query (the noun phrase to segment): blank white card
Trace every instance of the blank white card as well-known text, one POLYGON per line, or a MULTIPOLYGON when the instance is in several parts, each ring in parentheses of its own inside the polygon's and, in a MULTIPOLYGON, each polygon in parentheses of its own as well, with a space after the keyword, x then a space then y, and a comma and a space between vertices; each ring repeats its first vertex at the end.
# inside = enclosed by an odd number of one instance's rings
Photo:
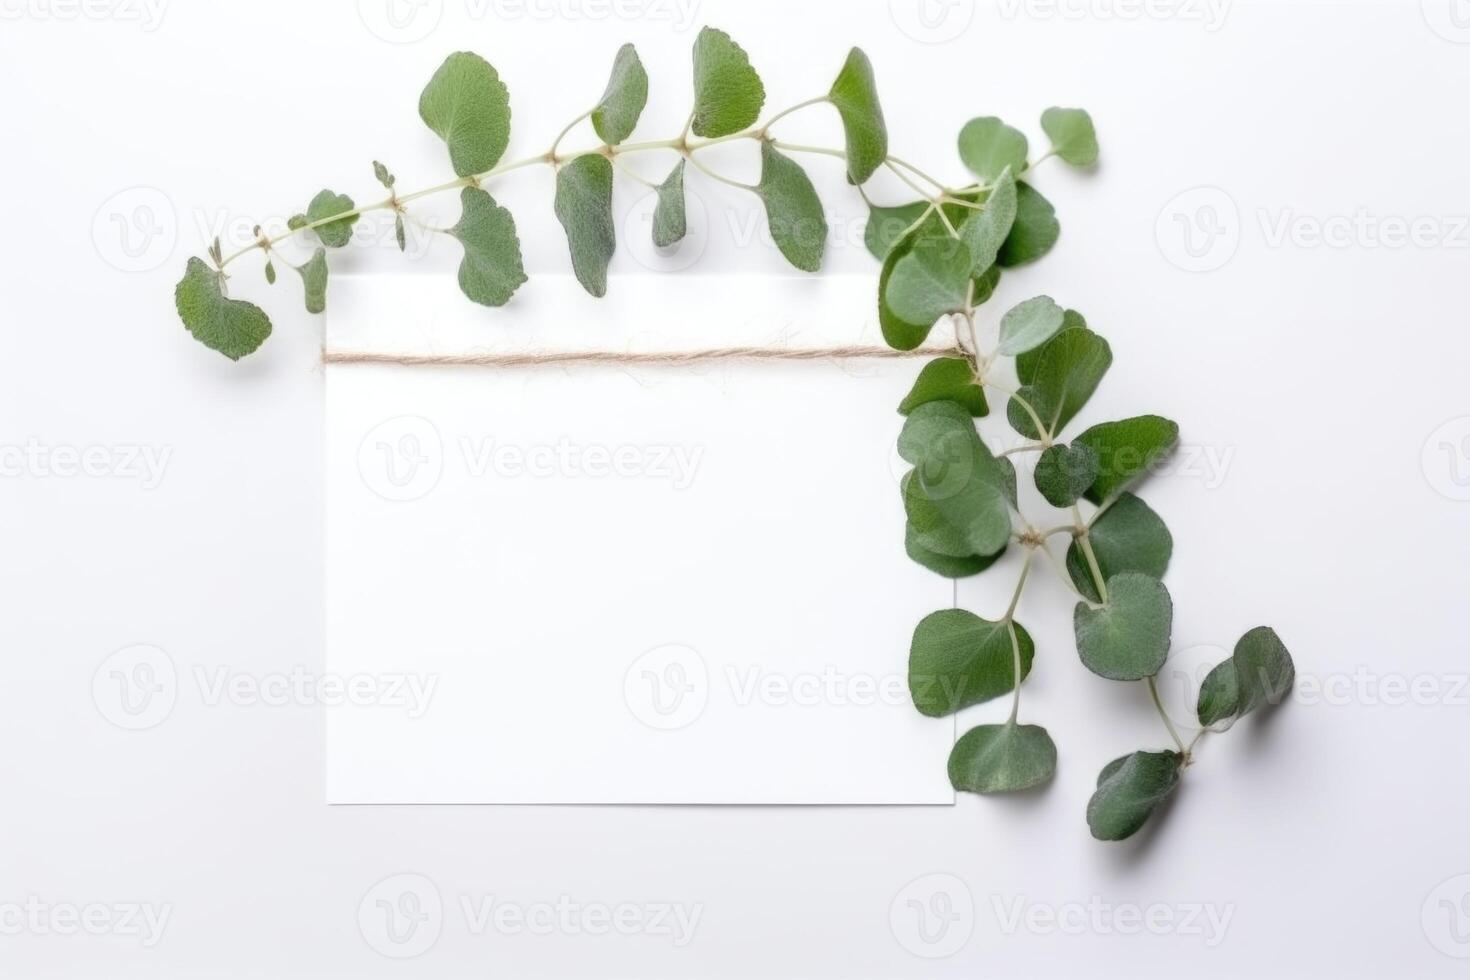
MULTIPOLYGON (((345 693, 327 714, 329 803, 475 803, 952 804, 944 763, 954 739, 953 722, 920 717, 908 697, 906 667, 912 628, 923 615, 951 604, 951 585, 905 557, 895 408, 920 367, 915 359, 651 366, 605 365, 503 367, 336 363, 326 365, 325 468, 327 670, 345 693)), ((789 278, 615 276, 604 299, 592 300, 568 277, 535 278, 502 310, 475 306, 442 277, 380 277, 334 279, 327 348, 409 354, 567 350, 663 351, 738 345, 809 347, 879 343, 870 277, 789 278)))

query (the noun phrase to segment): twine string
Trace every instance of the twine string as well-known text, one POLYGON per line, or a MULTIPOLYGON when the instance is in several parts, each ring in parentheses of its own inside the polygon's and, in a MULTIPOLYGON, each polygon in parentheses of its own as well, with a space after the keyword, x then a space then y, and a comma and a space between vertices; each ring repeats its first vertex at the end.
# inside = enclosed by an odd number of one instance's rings
POLYGON ((323 349, 322 362, 332 364, 386 364, 412 366, 470 366, 504 368, 545 365, 588 364, 674 366, 726 361, 802 361, 876 359, 899 359, 942 356, 963 357, 965 352, 959 348, 921 348, 904 351, 882 346, 846 346, 800 348, 761 346, 733 346, 727 347, 683 350, 639 352, 606 350, 496 352, 434 354, 394 353, 340 349, 323 349))

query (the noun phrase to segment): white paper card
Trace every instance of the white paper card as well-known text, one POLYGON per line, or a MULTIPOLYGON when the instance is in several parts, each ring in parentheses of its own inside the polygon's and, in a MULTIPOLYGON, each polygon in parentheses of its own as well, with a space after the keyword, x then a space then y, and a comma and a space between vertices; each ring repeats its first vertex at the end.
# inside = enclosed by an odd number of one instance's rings
MULTIPOLYGON (((922 615, 952 605, 951 583, 915 566, 904 554, 896 407, 922 363, 914 359, 635 366, 611 364, 511 368, 329 364, 326 369, 325 495, 327 672, 345 684, 341 703, 327 709, 329 803, 638 803, 949 804, 955 798, 944 773, 954 722, 922 718, 911 705, 905 672, 912 629, 922 615)), ((790 279, 679 276, 614 278, 603 300, 592 300, 568 277, 535 278, 505 310, 476 307, 440 278, 379 276, 333 280, 327 348, 400 353, 579 350, 662 351, 750 344, 801 347, 881 343, 871 303, 872 277, 790 279)))

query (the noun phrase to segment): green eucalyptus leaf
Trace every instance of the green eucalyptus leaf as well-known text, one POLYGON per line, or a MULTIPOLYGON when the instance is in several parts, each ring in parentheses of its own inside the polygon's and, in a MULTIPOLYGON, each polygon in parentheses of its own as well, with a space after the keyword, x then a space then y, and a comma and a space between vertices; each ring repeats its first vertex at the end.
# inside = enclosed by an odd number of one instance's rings
POLYGON ((375 177, 385 188, 391 191, 396 183, 396 178, 388 169, 385 165, 375 159, 372 163, 375 177))
POLYGON ((992 556, 966 556, 956 557, 931 551, 923 546, 914 527, 910 524, 906 526, 905 542, 906 552, 911 559, 923 567, 941 576, 952 579, 967 578, 981 573, 997 562, 1004 553, 1004 549, 992 556))
MULTIPOLYGON (((966 532, 951 523, 918 484, 915 473, 911 471, 900 482, 907 519, 906 530, 906 546, 911 558, 941 575, 952 578, 967 577, 986 570, 1005 554, 1005 546, 991 554, 975 554, 966 532)), ((1008 459, 1000 459, 1002 494, 1010 496, 1014 488, 1014 471, 1008 459), (1011 481, 1009 489, 1006 484, 1008 473, 1011 481)))
POLYGON ((324 312, 325 308, 328 279, 328 268, 325 248, 317 248, 309 260, 297 269, 303 280, 307 313, 318 314, 324 312))
POLYGON ((1207 728, 1225 720, 1233 718, 1239 713, 1239 688, 1234 659, 1228 659, 1215 666, 1205 678, 1198 697, 1197 712, 1201 727, 1207 728))
POLYGON ((1098 840, 1117 841, 1130 837, 1142 827, 1157 807, 1174 791, 1179 781, 1182 760, 1177 752, 1136 752, 1112 762, 1101 771, 1096 789, 1087 806, 1087 819, 1092 835, 1098 840))
POLYGON ((886 283, 885 304, 905 323, 932 325, 945 315, 965 309, 971 281, 972 259, 968 249, 961 241, 951 238, 923 238, 899 259, 886 283))
POLYGON ((307 216, 301 212, 293 215, 288 219, 287 224, 288 229, 292 231, 303 229, 309 222, 307 216))
POLYGON ((1042 128, 1052 143, 1052 151, 1065 162, 1074 166, 1085 167, 1096 163, 1099 151, 1094 125, 1090 115, 1083 109, 1054 107, 1046 110, 1042 117, 1042 128))
MULTIPOLYGON (((1033 380, 1036 372, 1036 368, 1040 361, 1043 347, 1024 352, 1016 357, 1015 366, 1018 378, 1022 385, 1030 384, 1033 380)), ((1062 332, 1072 329, 1086 329, 1087 325, 1084 317, 1075 310, 1064 310, 1062 332)))
POLYGON ((983 117, 970 120, 961 130, 958 140, 959 154, 966 167, 983 181, 995 181, 1008 168, 1013 174, 1022 172, 1027 163, 1028 141, 1024 134, 994 117, 983 117))
POLYGON ((268 317, 258 306, 245 301, 228 299, 224 291, 224 273, 212 268, 199 258, 191 257, 187 262, 185 275, 175 287, 176 308, 185 326, 195 338, 206 346, 236 360, 255 351, 271 333, 271 323, 268 317))
POLYGON ((1072 445, 1054 444, 1043 451, 1038 459, 1034 475, 1035 484, 1042 495, 1052 506, 1060 508, 1069 507, 1077 501, 1096 478, 1098 464, 1096 456, 1089 447, 1077 444, 1072 445))
POLYGON ((1001 266, 1009 268, 1029 263, 1045 255, 1056 243, 1060 234, 1060 226, 1052 204, 1029 184, 1022 182, 1017 184, 1017 205, 1016 216, 1010 232, 996 259, 1001 266))
POLYGON ((828 234, 828 227, 821 202, 809 177, 797 163, 776 150, 769 141, 763 141, 761 152, 762 167, 758 192, 765 205, 770 233, 780 251, 793 266, 807 272, 817 272, 820 268, 828 234))
POLYGON ((1263 626, 1250 630, 1237 642, 1232 658, 1235 664, 1239 694, 1238 713, 1245 714, 1262 707, 1279 703, 1290 691, 1295 679, 1294 665, 1291 656, 1273 629, 1263 626))
MULTIPOLYGON (((905 492, 928 500, 948 526, 958 531, 964 549, 958 554, 991 555, 1003 549, 1009 541, 1012 529, 1005 484, 1005 472, 976 433, 973 420, 966 410, 952 401, 936 401, 917 406, 909 415, 899 439, 899 453, 916 467, 905 492)), ((924 544, 931 550, 945 551, 931 543, 924 544)), ((915 513, 910 511, 910 520, 914 523, 915 513)))
POLYGON ((992 265, 984 274, 973 280, 973 289, 971 300, 973 306, 978 307, 990 299, 999 283, 1001 269, 996 265, 992 265))
MULTIPOLYGON (((1166 572, 1172 553, 1172 537, 1162 519, 1141 499, 1129 493, 1124 493, 1094 521, 1089 531, 1089 540, 1105 581, 1122 572, 1137 572, 1160 580, 1166 572)), ((1070 575, 1079 592, 1094 602, 1100 599, 1088 562, 1078 542, 1074 541, 1068 549, 1066 563, 1070 575)))
POLYGON ((696 136, 713 138, 733 134, 756 123, 765 98, 765 90, 745 51, 724 32, 705 26, 696 38, 693 55, 695 104, 692 131, 696 136))
POLYGON ((613 169, 610 160, 596 153, 575 157, 557 171, 554 211, 566 233, 575 275, 588 293, 598 298, 606 294, 607 270, 616 248, 615 226, 612 211, 613 169))
POLYGON ((973 261, 972 275, 979 276, 993 270, 1001 250, 1011 233, 1017 214, 1017 186, 1010 170, 1005 169, 985 198, 983 210, 972 210, 959 228, 960 236, 970 250, 973 261))
POLYGON ((1000 471, 1000 482, 1002 491, 1012 510, 1019 511, 1018 496, 1018 483, 1016 469, 1012 460, 1007 457, 996 457, 996 463, 1000 471))
POLYGON ((419 102, 419 113, 424 122, 446 142, 455 174, 468 176, 489 171, 499 161, 508 144, 511 114, 507 90, 494 67, 472 52, 457 52, 449 55, 424 89, 419 102))
POLYGON ((509 211, 497 204, 489 193, 479 188, 464 188, 461 193, 462 212, 459 222, 448 232, 462 243, 465 253, 458 271, 458 281, 463 292, 474 302, 489 306, 503 306, 526 279, 514 220, 509 211))
POLYGON ((1107 679, 1127 681, 1139 680, 1156 675, 1167 659, 1172 621, 1172 602, 1166 588, 1157 579, 1138 573, 1126 572, 1111 577, 1107 582, 1107 603, 1097 609, 1079 601, 1074 610, 1074 625, 1080 658, 1088 669, 1107 679))
POLYGON ((274 285, 277 278, 275 266, 271 260, 267 260, 264 270, 265 277, 268 284, 274 285))
POLYGON ((684 238, 687 231, 686 202, 684 188, 685 159, 680 159, 673 169, 656 190, 657 200, 653 217, 652 239, 658 248, 669 248, 684 238))
POLYGON ((1087 498, 1098 505, 1125 490, 1172 452, 1177 444, 1179 431, 1177 424, 1160 416, 1149 415, 1095 425, 1077 436, 1073 443, 1090 446, 1098 456, 1099 472, 1096 482, 1088 489, 1087 498))
POLYGON ((906 415, 919 405, 934 401, 949 400, 958 404, 973 416, 982 417, 988 414, 988 407, 983 388, 978 384, 972 367, 966 359, 946 357, 932 360, 922 369, 912 389, 899 406, 899 412, 906 415))
POLYGON ((884 260, 893 246, 925 213, 929 207, 928 203, 920 201, 892 207, 871 206, 864 236, 865 245, 871 254, 880 261, 884 260))
POLYGON ((878 306, 879 322, 885 342, 892 348, 900 350, 911 350, 920 346, 932 330, 933 323, 918 325, 907 322, 893 311, 888 301, 889 286, 895 267, 913 248, 914 236, 910 235, 897 242, 884 258, 878 281, 878 306))
POLYGON ((608 84, 597 106, 591 113, 592 124, 599 138, 608 145, 616 145, 631 135, 646 104, 648 92, 648 76, 634 47, 631 43, 622 45, 616 55, 608 84))
POLYGON ((1029 438, 1040 439, 1048 435, 1055 437, 1085 405, 1101 381, 1112 362, 1111 350, 1106 340, 1084 327, 1061 330, 1041 348, 1028 382, 1020 389, 1019 398, 1012 398, 1008 406, 1008 419, 1017 432, 1029 438), (1048 431, 1038 431, 1031 412, 1026 410, 1028 404, 1048 431))
POLYGON ((1022 791, 1045 783, 1054 776, 1057 758, 1056 746, 1043 727, 1010 723, 1001 725, 985 725, 974 728, 959 739, 952 750, 948 763, 949 778, 955 790, 987 794, 1022 791))
POLYGON ((406 252, 406 231, 404 219, 402 214, 396 214, 394 226, 396 242, 401 252, 406 252))
MULTIPOLYGON (((330 190, 323 190, 316 195, 309 204, 306 214, 307 222, 313 223, 354 210, 353 200, 349 196, 336 194, 330 190)), ((317 226, 313 230, 324 245, 331 248, 343 247, 350 241, 352 229, 359 217, 356 213, 346 217, 317 226)))
POLYGON ((1039 296, 1020 303, 1005 314, 1002 318, 996 352, 1006 356, 1014 356, 1038 347, 1050 339, 1063 327, 1064 311, 1049 296, 1039 296))
POLYGON ((844 125, 848 174, 852 183, 859 185, 867 181, 888 156, 888 144, 886 128, 870 61, 864 52, 854 46, 829 93, 829 99, 837 109, 844 125))
POLYGON ((1029 673, 1034 656, 1034 644, 1029 634, 1016 623, 1014 642, 1009 623, 987 621, 963 609, 946 609, 927 616, 916 627, 911 644, 909 666, 909 687, 915 706, 926 716, 941 717, 1012 692, 1016 686, 1015 663, 1019 649, 1022 681, 1029 673))

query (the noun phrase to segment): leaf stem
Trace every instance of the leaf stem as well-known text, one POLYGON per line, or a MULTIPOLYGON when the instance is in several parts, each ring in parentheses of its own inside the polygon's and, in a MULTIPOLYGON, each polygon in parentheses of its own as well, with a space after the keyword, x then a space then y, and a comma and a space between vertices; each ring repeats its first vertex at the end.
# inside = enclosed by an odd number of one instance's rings
POLYGON ((798 103, 775 114, 761 128, 762 133, 766 132, 779 120, 801 109, 830 101, 829 96, 823 95, 798 103))
POLYGON ((574 128, 580 123, 590 117, 592 110, 589 110, 570 121, 557 135, 548 151, 548 155, 555 160, 557 149, 561 142, 570 132, 574 128))
POLYGON ((722 183, 754 193, 760 193, 757 185, 746 183, 729 178, 714 171, 699 161, 690 151, 684 154, 686 159, 697 169, 706 175, 722 183))
POLYGON ((1002 620, 1005 624, 1011 639, 1013 658, 1013 698, 1009 724, 1014 725, 1018 717, 1022 679, 1022 667, 1018 636, 1014 620, 1014 615, 1027 582, 1034 555, 1034 548, 1028 548, 1010 604, 1002 620))
POLYGON ((1189 760, 1190 750, 1184 743, 1164 708, 1158 691, 1155 676, 1148 676, 1146 681, 1154 705, 1164 724, 1186 762, 1189 760))
MULTIPOLYGON (((623 154, 660 150, 676 150, 710 178, 755 193, 759 187, 722 176, 697 161, 692 153, 703 148, 741 139, 767 140, 767 131, 775 122, 800 109, 830 101, 829 96, 819 96, 796 104, 775 114, 762 125, 722 136, 705 139, 689 139, 695 114, 690 114, 678 138, 612 145, 604 144, 569 153, 559 153, 561 142, 578 124, 590 117, 591 110, 576 117, 561 130, 547 152, 499 165, 480 173, 464 176, 403 195, 393 195, 383 200, 355 207, 317 219, 269 238, 262 238, 221 258, 218 264, 220 270, 248 252, 259 250, 268 254, 271 248, 295 234, 381 210, 401 211, 404 204, 446 191, 479 186, 482 182, 512 171, 538 165, 556 165, 559 161, 589 154, 603 155, 612 158, 623 154)), ((902 168, 933 184, 944 195, 948 194, 946 186, 901 158, 889 156, 884 163, 917 193, 936 207, 938 198, 926 192, 897 168, 902 168)), ((845 159, 847 154, 843 150, 770 140, 774 145, 790 151, 819 154, 845 159)), ((619 169, 650 187, 656 186, 625 168, 619 169)), ((951 233, 957 235, 953 225, 940 208, 940 214, 951 233)))
POLYGON ((1089 530, 1083 522, 1079 508, 1073 503, 1072 512, 1074 517, 1076 539, 1086 559, 1101 601, 1105 605, 1108 601, 1107 588, 1094 550, 1091 543, 1089 530))
POLYGON ((890 155, 885 162, 890 164, 894 164, 907 170, 922 179, 930 183, 942 193, 948 193, 949 189, 947 186, 913 165, 898 157, 890 155))

